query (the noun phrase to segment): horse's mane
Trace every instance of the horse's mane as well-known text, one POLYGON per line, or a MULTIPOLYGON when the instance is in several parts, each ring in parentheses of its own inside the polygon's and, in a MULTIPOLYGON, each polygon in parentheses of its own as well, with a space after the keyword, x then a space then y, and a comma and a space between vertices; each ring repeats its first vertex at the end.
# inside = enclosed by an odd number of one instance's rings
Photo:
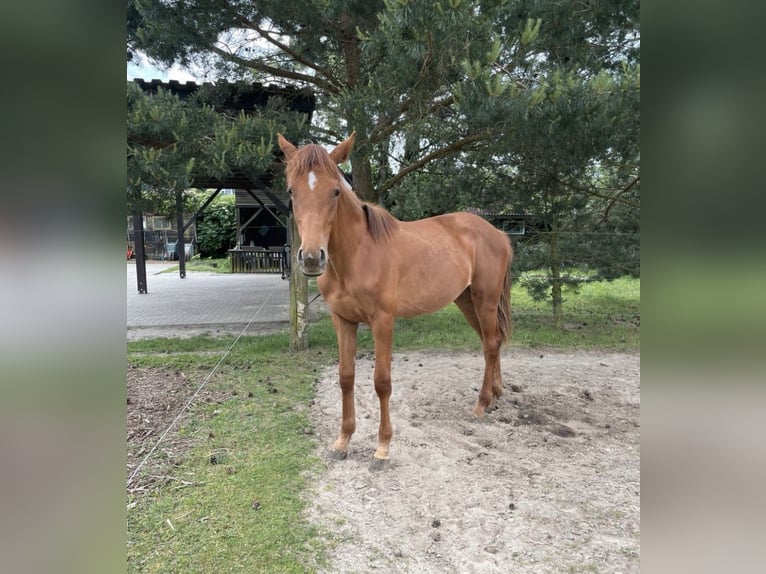
MULTIPOLYGON (((339 169, 324 148, 316 144, 306 144, 297 150, 285 167, 288 180, 296 179, 315 169, 324 170, 332 173, 339 169)), ((369 233, 376 242, 386 241, 394 231, 397 220, 390 213, 380 206, 359 200, 349 185, 350 195, 357 202, 364 212, 369 233)), ((341 172, 341 177, 345 177, 341 172)))
POLYGON ((394 230, 397 220, 390 213, 380 206, 365 202, 361 204, 366 216, 368 230, 373 238, 376 242, 384 242, 390 237, 394 230))

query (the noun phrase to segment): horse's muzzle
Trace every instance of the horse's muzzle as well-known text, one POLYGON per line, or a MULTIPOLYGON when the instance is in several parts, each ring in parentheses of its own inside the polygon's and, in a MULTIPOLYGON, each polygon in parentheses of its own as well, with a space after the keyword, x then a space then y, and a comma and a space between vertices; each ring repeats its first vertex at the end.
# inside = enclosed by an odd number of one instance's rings
POLYGON ((304 274, 308 276, 317 276, 322 274, 326 268, 327 260, 326 250, 322 247, 317 251, 308 250, 304 251, 301 247, 298 252, 298 261, 304 274))

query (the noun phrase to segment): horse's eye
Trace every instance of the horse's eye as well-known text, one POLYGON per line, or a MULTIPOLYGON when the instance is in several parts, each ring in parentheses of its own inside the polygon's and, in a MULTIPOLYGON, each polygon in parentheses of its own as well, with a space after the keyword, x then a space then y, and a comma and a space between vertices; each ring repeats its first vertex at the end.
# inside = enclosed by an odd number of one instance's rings
POLYGON ((340 188, 336 187, 334 191, 334 195, 335 197, 339 196, 340 192, 340 188))
POLYGON ((292 188, 288 187, 287 190, 288 195, 292 197, 293 193, 293 192, 292 188))

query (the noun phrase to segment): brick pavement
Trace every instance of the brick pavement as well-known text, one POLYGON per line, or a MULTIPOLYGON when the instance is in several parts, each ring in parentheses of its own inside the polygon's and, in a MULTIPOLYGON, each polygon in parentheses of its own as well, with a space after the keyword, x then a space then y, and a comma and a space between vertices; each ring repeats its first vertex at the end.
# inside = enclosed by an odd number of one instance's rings
POLYGON ((286 328, 289 321, 289 297, 288 282, 276 274, 221 274, 201 272, 188 272, 186 279, 180 279, 177 273, 160 273, 172 265, 167 263, 147 263, 147 294, 142 295, 137 292, 135 263, 127 262, 127 327, 129 340, 157 336, 181 336, 203 333, 238 332, 252 320, 248 334, 271 331, 286 328))

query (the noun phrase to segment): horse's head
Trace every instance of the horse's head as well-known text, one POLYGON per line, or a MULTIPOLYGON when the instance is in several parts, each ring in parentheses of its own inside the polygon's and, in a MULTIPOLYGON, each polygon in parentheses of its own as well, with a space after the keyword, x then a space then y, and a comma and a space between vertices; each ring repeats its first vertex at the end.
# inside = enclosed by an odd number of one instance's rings
POLYGON ((294 216, 301 239, 301 246, 297 254, 299 263, 304 274, 310 276, 318 276, 324 272, 328 259, 327 249, 331 229, 337 213, 338 199, 341 193, 342 186, 347 185, 337 165, 348 159, 356 135, 352 133, 348 138, 329 153, 318 145, 310 144, 297 148, 278 133, 279 146, 285 154, 287 184, 294 216))

